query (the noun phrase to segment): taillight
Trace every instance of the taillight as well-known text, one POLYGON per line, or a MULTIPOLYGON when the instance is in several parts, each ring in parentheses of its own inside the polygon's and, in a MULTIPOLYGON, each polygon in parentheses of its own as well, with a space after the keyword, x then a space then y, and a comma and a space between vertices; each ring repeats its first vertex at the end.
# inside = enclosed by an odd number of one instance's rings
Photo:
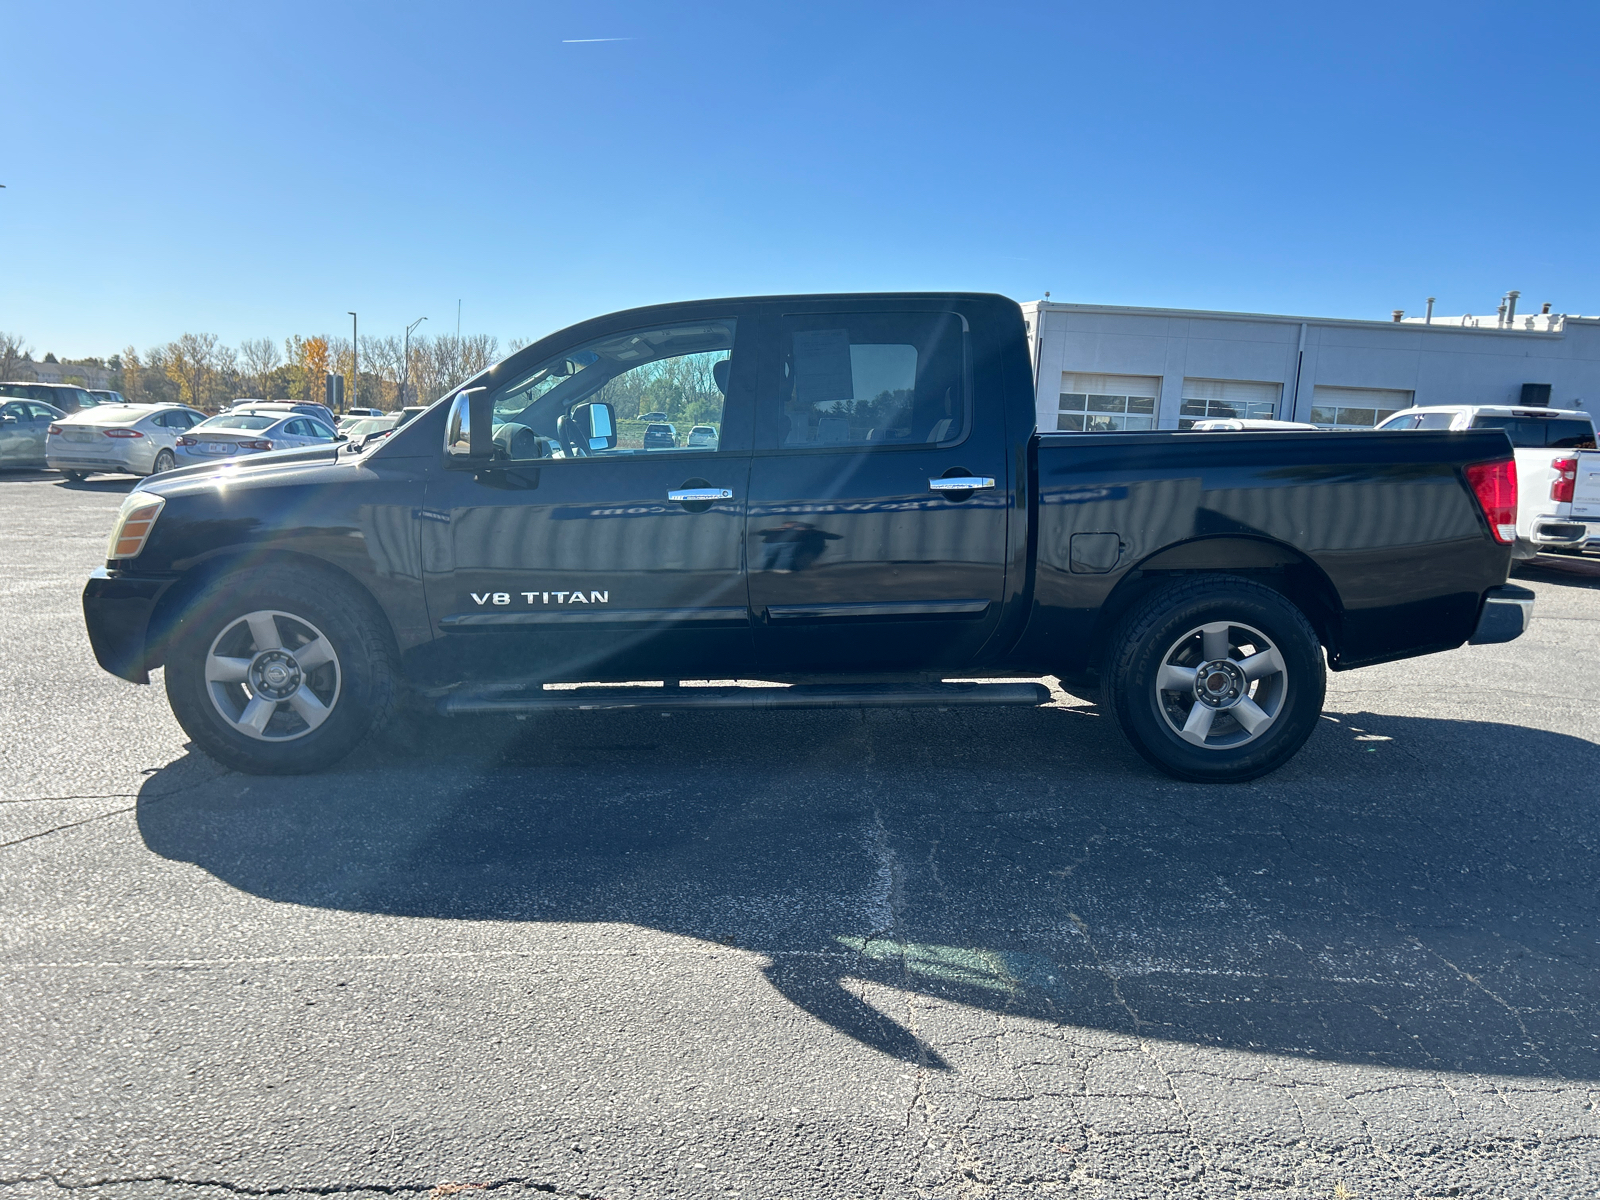
POLYGON ((62 427, 58 424, 50 424, 47 429, 47 435, 59 435, 63 432, 62 427))
POLYGON ((237 444, 240 448, 249 450, 268 451, 273 449, 273 441, 265 439, 239 441, 237 444))
POLYGON ((127 496, 120 507, 109 541, 107 553, 108 560, 133 559, 141 553, 165 501, 163 497, 136 491, 127 496))
POLYGON ((1464 468, 1466 476, 1496 541, 1503 545, 1515 542, 1517 514, 1517 481, 1514 460, 1501 460, 1492 462, 1470 464, 1464 468))
POLYGON ((179 436, 176 440, 176 445, 184 447, 191 446, 198 444, 198 438, 185 435, 179 436))
POLYGON ((144 437, 143 433, 137 430, 122 428, 107 429, 102 432, 109 438, 131 439, 144 437))
POLYGON ((1571 503, 1574 497, 1577 468, 1577 458, 1558 458, 1552 462, 1552 467, 1557 473, 1557 478, 1552 485, 1550 494, 1552 501, 1571 503))

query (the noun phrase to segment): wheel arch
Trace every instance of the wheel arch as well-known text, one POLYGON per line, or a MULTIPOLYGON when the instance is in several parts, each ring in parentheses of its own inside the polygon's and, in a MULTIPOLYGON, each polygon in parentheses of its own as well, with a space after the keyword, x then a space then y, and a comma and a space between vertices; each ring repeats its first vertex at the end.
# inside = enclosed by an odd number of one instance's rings
POLYGON ((271 566, 289 567, 320 575, 361 603, 385 633, 393 650, 396 646, 396 635, 390 618, 369 588, 350 572, 322 558, 289 550, 264 551, 253 548, 237 548, 222 552, 191 567, 179 581, 165 591, 152 612, 146 634, 146 668, 153 668, 164 664, 174 635, 197 597, 216 582, 237 572, 271 566))
MULTIPOLYGON (((1249 578, 1279 592, 1305 614, 1331 658, 1337 656, 1342 604, 1337 590, 1323 569, 1304 553, 1287 544, 1264 538, 1230 535, 1191 539, 1161 548, 1142 559, 1120 579, 1100 609, 1095 625, 1094 644, 1103 647, 1120 620, 1147 596, 1175 580, 1202 574, 1224 574, 1249 578)), ((1098 658, 1089 667, 1098 672, 1098 658)))

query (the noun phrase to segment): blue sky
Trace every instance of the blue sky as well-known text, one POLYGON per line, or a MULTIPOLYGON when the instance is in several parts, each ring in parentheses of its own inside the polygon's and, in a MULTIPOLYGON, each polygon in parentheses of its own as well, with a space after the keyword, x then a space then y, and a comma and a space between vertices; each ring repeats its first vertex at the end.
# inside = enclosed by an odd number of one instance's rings
POLYGON ((1522 309, 1600 313, 1595 102, 1600 8, 1503 4, 1335 5, 815 3, 87 4, 58 1, 9 7, 7 64, 0 90, 0 327, 60 355, 105 354, 206 330, 224 339, 349 330, 347 309, 360 311, 363 333, 390 333, 426 314, 425 332, 453 331, 459 298, 464 332, 533 337, 597 312, 678 298, 763 292, 959 288, 1061 300, 1384 318, 1391 309, 1490 312, 1508 287, 1523 291, 1522 309))

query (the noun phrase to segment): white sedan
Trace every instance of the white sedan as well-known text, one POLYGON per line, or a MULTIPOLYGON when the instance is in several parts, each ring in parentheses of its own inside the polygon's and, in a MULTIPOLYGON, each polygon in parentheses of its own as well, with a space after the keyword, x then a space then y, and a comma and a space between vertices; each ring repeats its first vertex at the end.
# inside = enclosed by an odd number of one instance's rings
POLYGON ((45 442, 46 465, 77 481, 92 473, 158 474, 178 466, 176 443, 191 427, 205 420, 204 413, 180 404, 138 405, 100 404, 60 418, 48 426, 45 442))

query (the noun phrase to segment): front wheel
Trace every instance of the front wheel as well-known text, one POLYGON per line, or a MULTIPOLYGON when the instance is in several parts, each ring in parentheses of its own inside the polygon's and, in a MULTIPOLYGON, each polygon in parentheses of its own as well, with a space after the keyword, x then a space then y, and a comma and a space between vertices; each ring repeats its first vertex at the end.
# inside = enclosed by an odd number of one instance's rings
POLYGON ((1238 577, 1208 576, 1175 585, 1154 595, 1125 619, 1116 633, 1104 676, 1107 698, 1124 733, 1143 757, 1170 775, 1199 782, 1238 782, 1264 775, 1282 765, 1298 751, 1315 727, 1325 695, 1325 666, 1318 638, 1303 613, 1282 595, 1258 583, 1238 577))
POLYGON ((299 774, 323 769, 342 759, 391 714, 395 687, 389 639, 361 596, 320 573, 274 565, 224 577, 196 597, 176 632, 165 670, 166 691, 178 722, 201 749, 225 766, 250 774, 299 774))

